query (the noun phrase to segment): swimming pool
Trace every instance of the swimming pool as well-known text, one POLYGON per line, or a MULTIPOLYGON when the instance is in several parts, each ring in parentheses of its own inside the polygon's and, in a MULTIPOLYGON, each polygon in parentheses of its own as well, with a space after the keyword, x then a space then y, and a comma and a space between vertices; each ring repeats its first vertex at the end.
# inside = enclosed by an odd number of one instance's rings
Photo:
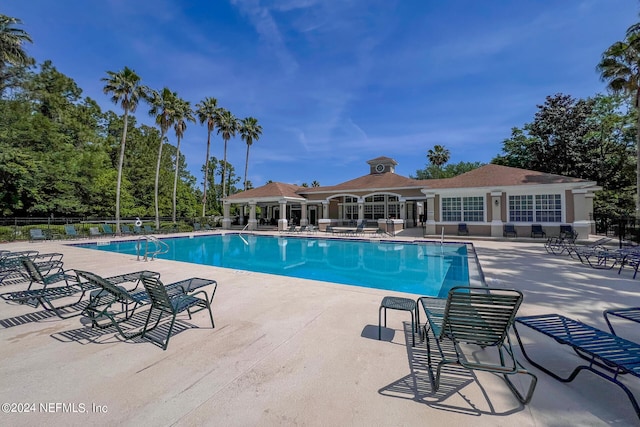
MULTIPOLYGON (((452 286, 467 286, 474 281, 481 280, 482 274, 471 245, 461 244, 442 244, 430 242, 374 241, 232 234, 195 236, 161 239, 170 246, 168 252, 158 258, 243 270, 323 281, 335 283, 431 296, 444 296, 452 286)), ((97 242, 75 245, 90 249, 136 255, 138 240, 97 242)))

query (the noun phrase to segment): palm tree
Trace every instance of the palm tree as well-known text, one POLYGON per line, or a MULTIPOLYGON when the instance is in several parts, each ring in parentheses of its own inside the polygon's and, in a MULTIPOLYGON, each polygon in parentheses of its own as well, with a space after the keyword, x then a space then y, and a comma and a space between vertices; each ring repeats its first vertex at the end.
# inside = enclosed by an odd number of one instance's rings
POLYGON ((244 183, 244 190, 247 191, 247 175, 249 155, 249 151, 251 146, 253 142, 259 140, 262 133, 262 127, 258 124, 257 119, 252 117, 248 117, 241 120, 239 129, 241 136, 242 140, 246 141, 247 146, 245 166, 244 183))
POLYGON ((0 14, 0 65, 3 66, 7 63, 14 65, 29 65, 34 61, 26 53, 23 48, 23 44, 26 42, 32 43, 33 42, 30 36, 26 31, 14 27, 14 25, 21 25, 22 21, 19 19, 0 14))
POLYGON ((608 88, 615 93, 623 93, 634 99, 633 102, 636 108, 637 121, 636 132, 636 152, 637 157, 636 178, 636 216, 640 218, 640 115, 637 110, 640 106, 640 22, 628 28, 625 40, 616 42, 612 45, 603 53, 602 58, 596 69, 601 73, 601 80, 608 82, 608 88))
POLYGON ((11 71, 5 68, 7 64, 21 66, 34 64, 34 60, 28 56, 23 47, 26 42, 32 43, 32 39, 28 33, 21 29, 13 27, 23 22, 19 19, 10 17, 0 14, 0 95, 8 85, 11 75, 11 71))
POLYGON ((448 161, 450 157, 450 153, 447 149, 440 145, 434 145, 433 149, 429 149, 427 157, 431 163, 439 167, 443 165, 448 161))
POLYGON ((116 105, 118 102, 124 111, 123 116, 123 130, 120 151, 117 180, 116 193, 116 233, 120 234, 120 198, 123 166, 129 113, 134 113, 137 107, 140 98, 145 98, 148 89, 140 84, 140 77, 132 70, 125 66, 123 70, 119 72, 107 71, 108 76, 100 80, 107 82, 103 90, 105 94, 112 94, 111 99, 116 105))
POLYGON ((175 107, 173 111, 174 123, 174 129, 176 134, 177 140, 174 181, 173 196, 173 208, 172 217, 173 223, 176 223, 176 212, 177 190, 178 177, 179 173, 180 149, 180 143, 185 131, 187 127, 186 121, 196 122, 189 102, 177 97, 175 103, 175 107))
POLYGON ((217 123, 219 107, 217 107, 217 98, 207 97, 204 100, 196 105, 196 113, 201 124, 206 122, 208 131, 207 138, 207 144, 205 166, 205 173, 203 183, 202 216, 206 216, 207 192, 207 183, 209 168, 209 158, 211 134, 217 123))
POLYGON ((226 198, 226 183, 225 176, 226 178, 227 155, 227 145, 228 141, 231 137, 235 137, 236 132, 238 131, 239 125, 237 118, 229 111, 225 109, 220 109, 217 119, 218 133, 221 133, 224 140, 224 154, 222 179, 223 189, 222 198, 226 198))
POLYGON ((440 175, 442 165, 448 162, 450 157, 450 152, 444 146, 438 145, 434 145, 433 149, 429 149, 427 156, 430 162, 437 167, 439 175, 440 175))
POLYGON ((166 135, 169 129, 173 124, 175 118, 174 111, 177 96, 176 92, 172 92, 166 87, 159 93, 153 90, 150 94, 150 100, 151 108, 149 112, 149 116, 155 116, 155 123, 159 126, 161 133, 157 162, 154 191, 155 201, 155 223, 156 229, 160 229, 159 212, 159 179, 163 147, 166 135))

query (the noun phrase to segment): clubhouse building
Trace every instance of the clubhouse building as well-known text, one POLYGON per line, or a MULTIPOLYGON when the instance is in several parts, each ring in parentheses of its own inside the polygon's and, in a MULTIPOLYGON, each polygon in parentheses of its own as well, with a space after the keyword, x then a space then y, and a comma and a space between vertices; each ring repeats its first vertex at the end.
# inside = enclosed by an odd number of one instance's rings
POLYGON ((356 225, 366 221, 367 225, 387 230, 392 226, 395 233, 403 228, 424 227, 425 235, 456 234, 460 223, 466 223, 470 235, 502 237, 505 224, 514 225, 519 236, 529 236, 532 224, 541 224, 548 235, 557 235, 562 224, 570 224, 583 238, 592 233, 593 196, 601 188, 593 181, 491 164, 486 165, 453 178, 417 180, 395 174, 396 161, 388 157, 379 157, 366 162, 370 168, 367 174, 334 186, 318 187, 307 187, 275 182, 229 196, 224 201, 223 228, 231 228, 230 205, 237 205, 249 210, 247 229, 253 230, 263 223, 277 224, 279 230, 286 230, 291 223, 317 226, 321 232, 328 226, 356 225), (260 218, 256 218, 257 206, 261 212, 260 218))

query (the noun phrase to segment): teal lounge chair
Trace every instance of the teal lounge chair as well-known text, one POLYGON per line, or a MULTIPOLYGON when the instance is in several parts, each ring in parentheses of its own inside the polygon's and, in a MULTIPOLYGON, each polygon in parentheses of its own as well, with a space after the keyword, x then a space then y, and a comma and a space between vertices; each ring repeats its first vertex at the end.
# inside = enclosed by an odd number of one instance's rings
POLYGON ((523 297, 520 291, 514 290, 480 287, 461 287, 451 288, 446 299, 433 297, 419 297, 417 306, 422 306, 427 317, 422 334, 426 341, 428 367, 433 388, 436 392, 439 387, 442 368, 447 365, 453 365, 470 370, 478 370, 502 375, 508 386, 521 403, 525 404, 529 402, 533 394, 537 381, 536 376, 525 369, 515 358, 509 334, 523 297), (468 345, 478 346, 484 352, 491 349, 497 350, 499 363, 481 362, 471 355, 466 356, 464 350, 470 351, 468 345), (515 374, 524 374, 529 376, 531 380, 527 393, 522 395, 508 377, 515 374), (429 330, 433 333, 434 339, 440 354, 435 377, 433 373, 429 330), (452 343, 455 351, 455 358, 448 347, 445 353, 441 345, 445 340, 452 343))
POLYGON ((132 234, 132 231, 129 225, 123 224, 120 226, 121 230, 121 234, 125 235, 129 235, 132 234))
POLYGON ((111 235, 111 236, 115 235, 115 233, 112 228, 111 225, 107 224, 103 224, 102 227, 103 233, 106 235, 111 235))
POLYGON ((92 321, 92 327, 105 328, 111 326, 115 326, 118 332, 126 339, 130 339, 142 334, 142 329, 136 332, 127 332, 121 327, 121 323, 131 318, 137 308, 148 303, 149 299, 145 290, 129 291, 120 285, 125 282, 135 282, 136 286, 142 277, 160 277, 159 273, 148 271, 142 271, 106 278, 90 272, 77 270, 77 275, 92 287, 98 289, 91 293, 90 300, 83 313, 92 321))
POLYGON ((34 283, 40 284, 44 288, 51 284, 64 281, 67 286, 69 286, 71 282, 77 282, 77 276, 73 270, 63 270, 63 261, 50 261, 46 263, 36 263, 33 259, 27 258, 22 258, 20 261, 30 281, 27 289, 31 289, 34 283))
POLYGON ((39 228, 34 228, 29 230, 30 232, 30 241, 44 240, 48 240, 50 238, 39 228))
POLYGON ((153 330, 158 326, 163 314, 169 314, 172 318, 165 340, 158 340, 151 337, 147 337, 161 346, 165 351, 168 345, 177 315, 186 310, 191 319, 191 314, 203 310, 208 310, 213 329, 215 327, 210 302, 205 291, 201 290, 191 294, 187 294, 182 292, 174 293, 170 293, 162 282, 157 278, 143 277, 142 281, 151 301, 151 307, 148 313, 142 335, 143 338, 148 332, 153 330), (154 311, 158 312, 158 318, 154 325, 149 327, 151 316, 154 311), (203 294, 204 298, 197 297, 198 294, 203 294))
POLYGON ((65 236, 72 239, 79 238, 80 236, 77 231, 74 225, 70 224, 66 224, 68 225, 64 225, 65 236))

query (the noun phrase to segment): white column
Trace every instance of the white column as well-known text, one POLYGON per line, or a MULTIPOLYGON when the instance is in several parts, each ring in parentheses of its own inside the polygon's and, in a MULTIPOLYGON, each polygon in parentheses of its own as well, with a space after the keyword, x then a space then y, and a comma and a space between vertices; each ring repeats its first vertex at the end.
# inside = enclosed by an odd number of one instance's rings
POLYGON ((280 203, 280 218, 278 221, 278 227, 279 231, 286 230, 288 226, 288 223, 286 217, 286 210, 287 204, 286 200, 281 200, 280 203))
POLYGON ((307 207, 307 203, 305 202, 301 202, 301 211, 300 226, 304 226, 308 225, 307 207))
POLYGON ((425 235, 431 235, 436 234, 435 208, 435 193, 424 193, 426 197, 425 210, 425 235))
POLYGON ((256 202, 254 201, 250 201, 249 204, 250 208, 250 212, 248 224, 248 228, 249 230, 253 230, 257 229, 256 208, 256 202))
POLYGON ((578 232, 579 237, 586 239, 591 233, 592 227, 594 223, 591 218, 593 211, 593 202, 594 194, 586 189, 577 189, 572 190, 574 211, 573 213, 574 218, 573 227, 576 232, 578 232))
POLYGON ((229 229, 231 228, 230 209, 230 204, 228 201, 224 201, 223 204, 223 213, 222 228, 225 229, 229 229))
POLYGON ((325 219, 329 219, 329 201, 325 201, 327 200, 323 201, 322 202, 322 218, 325 219))

